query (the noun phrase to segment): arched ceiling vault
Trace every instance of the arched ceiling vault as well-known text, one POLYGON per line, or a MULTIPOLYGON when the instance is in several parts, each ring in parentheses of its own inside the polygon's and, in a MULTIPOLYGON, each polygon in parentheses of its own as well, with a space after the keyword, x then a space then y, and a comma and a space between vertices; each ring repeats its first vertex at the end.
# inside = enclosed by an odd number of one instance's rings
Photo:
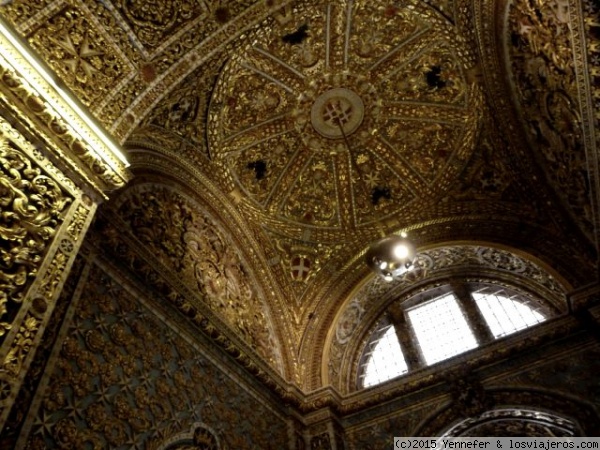
POLYGON ((237 243, 240 261, 252 261, 242 270, 272 292, 265 297, 284 360, 284 374, 292 380, 321 379, 314 366, 303 367, 312 352, 321 353, 327 333, 347 296, 369 276, 360 259, 369 242, 386 233, 406 231, 421 250, 445 244, 483 241, 524 252, 551 267, 574 288, 597 279, 598 191, 597 123, 599 74, 587 65, 598 56, 596 21, 586 18, 592 9, 577 1, 364 0, 328 1, 249 0, 230 2, 201 0, 4 1, 0 11, 64 83, 131 152, 137 177, 164 174, 163 184, 169 185, 183 164, 193 179, 204 179, 218 197, 191 184, 184 187, 213 208, 235 211, 236 226, 227 225, 227 216, 214 216, 224 241, 237 243), (242 227, 246 238, 236 239, 242 227))

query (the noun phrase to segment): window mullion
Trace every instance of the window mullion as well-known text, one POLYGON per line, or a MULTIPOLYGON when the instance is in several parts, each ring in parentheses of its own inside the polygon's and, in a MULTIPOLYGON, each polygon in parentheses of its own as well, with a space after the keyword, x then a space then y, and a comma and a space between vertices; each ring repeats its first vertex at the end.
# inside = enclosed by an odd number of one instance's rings
POLYGON ((477 340, 480 345, 490 342, 494 340, 493 334, 487 324, 485 319, 472 296, 471 295, 468 286, 464 283, 453 283, 452 288, 457 299, 477 340))
POLYGON ((410 327, 403 309, 397 302, 388 308, 388 316, 390 321, 393 325, 406 361, 409 372, 427 366, 419 349, 415 344, 417 340, 411 327, 410 327))

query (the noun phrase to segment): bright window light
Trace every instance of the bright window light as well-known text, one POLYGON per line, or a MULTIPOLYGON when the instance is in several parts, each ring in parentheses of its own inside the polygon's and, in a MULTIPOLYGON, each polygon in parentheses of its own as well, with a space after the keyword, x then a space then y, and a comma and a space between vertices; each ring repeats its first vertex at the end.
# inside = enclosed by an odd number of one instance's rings
POLYGON ((519 300, 511 297, 506 291, 502 290, 493 291, 489 289, 485 288, 473 294, 475 301, 495 338, 499 338, 540 323, 546 320, 544 316, 519 300))
POLYGON ((376 385, 396 377, 407 372, 408 370, 394 327, 391 325, 386 325, 387 329, 381 330, 382 334, 377 333, 380 337, 370 342, 365 353, 366 361, 363 365, 363 376, 362 385, 364 388, 376 385))
POLYGON ((407 311, 408 316, 415 332, 425 361, 429 365, 474 348, 478 346, 476 339, 463 314, 454 295, 450 293, 417 306, 407 311))

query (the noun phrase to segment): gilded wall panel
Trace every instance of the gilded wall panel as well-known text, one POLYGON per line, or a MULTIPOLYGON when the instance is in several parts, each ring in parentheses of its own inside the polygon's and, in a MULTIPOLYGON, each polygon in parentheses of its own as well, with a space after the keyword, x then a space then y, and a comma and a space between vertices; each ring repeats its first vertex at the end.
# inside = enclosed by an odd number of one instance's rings
MULTIPOLYGON (((204 133, 205 131, 202 124, 206 119, 206 112, 210 98, 210 91, 207 87, 214 85, 216 75, 203 67, 189 74, 179 86, 172 90, 153 110, 144 120, 142 124, 142 134, 144 125, 151 125, 166 129, 175 134, 194 143, 193 153, 181 155, 191 162, 196 162, 200 155, 209 156, 207 151, 204 133)), ((219 66, 223 64, 224 58, 218 57, 207 63, 211 66, 219 66)))
POLYGON ((0 448, 15 448, 17 439, 26 419, 38 386, 46 368, 50 366, 52 351, 67 311, 85 265, 85 260, 78 255, 67 280, 56 303, 56 307, 44 333, 44 337, 36 351, 26 378, 18 393, 4 430, 0 435, 0 448))
POLYGON ((39 54, 44 55, 45 60, 82 102, 92 109, 103 100, 131 69, 123 54, 111 39, 109 34, 86 16, 86 10, 72 6, 66 6, 32 33, 28 38, 32 46, 39 54))
POLYGON ((193 424, 201 422, 210 427, 227 448, 252 449, 287 448, 287 425, 280 415, 243 387, 240 381, 227 374, 202 352, 159 319, 155 312, 151 311, 99 267, 93 266, 83 290, 72 306, 72 320, 63 327, 59 353, 53 363, 53 369, 45 375, 43 398, 27 439, 29 448, 84 448, 88 443, 98 448, 113 448, 136 445, 151 449, 158 448, 171 437, 191 429, 193 424))
POLYGON ((234 244, 219 227, 215 220, 200 211, 199 207, 180 194, 163 186, 146 186, 131 192, 119 202, 118 212, 136 238, 153 253, 160 263, 172 270, 223 320, 268 362, 275 365, 280 357, 268 307, 256 288, 251 275, 234 244))
POLYGON ((64 213, 73 199, 34 159, 30 157, 22 146, 26 145, 24 139, 20 142, 16 139, 19 135, 2 120, 3 129, 0 138, 0 187, 1 191, 0 212, 0 235, 4 243, 0 251, 0 336, 5 334, 24 299, 28 290, 38 274, 51 243, 62 223, 64 213))
POLYGON ((39 0, 35 1, 6 1, 2 2, 0 12, 1 10, 3 16, 17 28, 21 24, 29 20, 52 4, 58 2, 55 0, 39 0))
POLYGON ((51 152, 41 138, 33 134, 27 126, 15 119, 11 125, 2 117, 0 125, 0 234, 3 244, 0 250, 0 322, 1 326, 0 353, 0 383, 4 394, 0 399, 0 430, 4 425, 12 408, 16 408, 14 401, 27 374, 34 355, 55 307, 57 299, 81 243, 81 235, 86 231, 96 206, 65 174, 62 167, 56 167, 46 154, 51 152))
POLYGON ((509 53, 512 75, 515 82, 517 100, 521 108, 525 126, 533 144, 542 156, 547 174, 556 188, 556 192, 569 207, 588 236, 592 235, 595 221, 592 206, 591 188, 589 184, 584 134, 585 128, 579 96, 576 62, 584 56, 573 53, 576 23, 572 23, 568 0, 558 0, 547 2, 532 0, 523 0, 511 3, 508 16, 510 35, 509 53))
POLYGON ((206 3, 192 0, 177 0, 169 2, 136 0, 118 0, 114 2, 118 10, 127 20, 129 27, 133 29, 137 38, 143 46, 149 49, 153 49, 164 44, 166 40, 171 38, 179 32, 187 24, 199 18, 206 22, 209 11, 206 3))

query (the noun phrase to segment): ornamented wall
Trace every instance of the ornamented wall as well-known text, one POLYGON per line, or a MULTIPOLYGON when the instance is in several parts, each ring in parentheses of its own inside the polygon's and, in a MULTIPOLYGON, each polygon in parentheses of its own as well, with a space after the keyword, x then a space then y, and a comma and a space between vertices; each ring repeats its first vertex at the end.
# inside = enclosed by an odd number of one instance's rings
POLYGON ((158 449, 177 436, 192 431, 195 424, 201 423, 214 432, 222 448, 241 449, 287 449, 287 424, 281 410, 267 395, 241 375, 238 369, 233 369, 200 346, 197 339, 183 332, 177 332, 149 302, 94 262, 86 262, 82 271, 74 271, 76 279, 69 280, 72 294, 66 315, 28 416, 24 424, 18 445, 33 449, 56 448, 135 448, 158 449))

